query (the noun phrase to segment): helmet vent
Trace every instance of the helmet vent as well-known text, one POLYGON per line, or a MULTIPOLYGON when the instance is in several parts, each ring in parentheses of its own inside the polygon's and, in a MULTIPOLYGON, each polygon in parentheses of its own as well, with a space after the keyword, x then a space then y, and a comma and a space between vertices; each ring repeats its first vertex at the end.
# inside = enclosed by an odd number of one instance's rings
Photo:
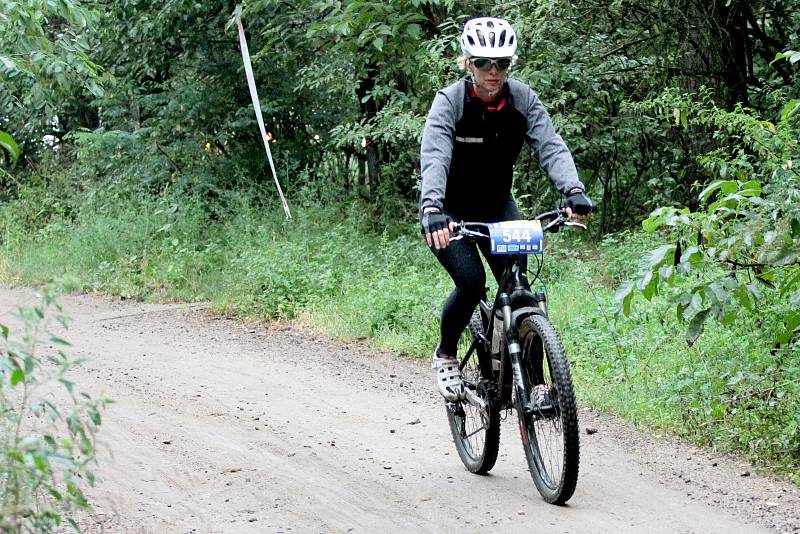
POLYGON ((493 28, 494 26, 494 22, 492 21, 488 21, 486 25, 487 25, 488 28, 493 28))
POLYGON ((472 36, 467 36, 467 40, 468 40, 471 46, 473 46, 475 45, 475 41, 472 36))
POLYGON ((490 46, 494 47, 496 42, 495 37, 495 32, 489 32, 489 38, 490 46))
POLYGON ((499 42, 499 46, 504 46, 506 37, 506 32, 504 29, 500 34, 499 42))
POLYGON ((484 33, 479 30, 476 30, 476 33, 481 46, 486 46, 486 42, 485 38, 483 34, 484 33))

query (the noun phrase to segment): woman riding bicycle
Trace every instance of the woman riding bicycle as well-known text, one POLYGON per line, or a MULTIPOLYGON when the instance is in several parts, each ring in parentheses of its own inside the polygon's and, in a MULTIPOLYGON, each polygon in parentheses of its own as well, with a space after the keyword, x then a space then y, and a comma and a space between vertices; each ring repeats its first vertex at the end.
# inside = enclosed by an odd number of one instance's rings
POLYGON ((532 148, 557 190, 566 196, 565 206, 569 215, 586 220, 593 206, 578 175, 571 153, 561 137, 555 132, 550 118, 535 92, 524 83, 508 78, 508 70, 516 56, 517 40, 514 30, 506 20, 489 17, 470 19, 465 25, 460 41, 463 53, 460 64, 468 76, 437 92, 426 120, 421 144, 421 171, 420 224, 428 245, 455 283, 455 288, 446 300, 441 314, 440 341, 431 358, 439 391, 447 401, 463 399, 464 389, 457 359, 457 343, 484 291, 486 276, 478 251, 485 257, 496 279, 501 275, 507 260, 502 256, 491 256, 487 242, 449 241, 454 219, 493 222, 519 219, 520 215, 511 194, 513 167, 525 142, 532 148))

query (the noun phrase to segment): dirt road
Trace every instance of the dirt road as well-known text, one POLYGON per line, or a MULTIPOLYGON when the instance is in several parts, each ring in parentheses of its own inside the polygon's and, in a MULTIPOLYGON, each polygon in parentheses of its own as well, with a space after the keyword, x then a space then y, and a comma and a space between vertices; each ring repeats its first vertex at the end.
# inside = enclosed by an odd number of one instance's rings
MULTIPOLYGON (((82 296, 61 298, 66 312, 75 319, 65 336, 73 343, 73 353, 90 359, 71 377, 83 390, 113 398, 100 432, 99 484, 88 492, 96 513, 82 521, 88 532, 207 533, 316 532, 530 532, 540 528, 549 533, 629 532, 644 533, 710 533, 800 532, 800 494, 796 486, 756 476, 747 465, 688 446, 656 440, 606 415, 581 409, 582 464, 578 489, 567 507, 554 507, 541 501, 529 476, 513 417, 503 425, 501 455, 491 476, 481 477, 465 472, 452 445, 442 403, 435 393, 427 365, 320 339, 307 333, 245 325, 181 305, 149 305, 82 296)), ((10 323, 14 306, 37 301, 33 291, 0 287, 0 323, 10 323)))

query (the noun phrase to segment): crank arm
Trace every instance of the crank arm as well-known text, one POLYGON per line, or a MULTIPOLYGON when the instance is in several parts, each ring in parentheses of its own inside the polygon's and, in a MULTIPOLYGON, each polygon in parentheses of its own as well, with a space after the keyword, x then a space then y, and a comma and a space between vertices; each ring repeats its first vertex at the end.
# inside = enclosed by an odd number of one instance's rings
POLYGON ((488 403, 479 396, 475 394, 473 390, 469 388, 465 388, 465 400, 470 404, 480 410, 485 411, 488 407, 488 403))

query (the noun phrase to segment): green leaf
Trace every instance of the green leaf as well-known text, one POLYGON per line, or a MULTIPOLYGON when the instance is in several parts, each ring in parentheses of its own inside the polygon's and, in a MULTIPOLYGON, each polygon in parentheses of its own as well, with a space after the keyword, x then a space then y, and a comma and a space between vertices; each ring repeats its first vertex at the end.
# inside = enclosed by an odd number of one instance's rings
POLYGON ((704 324, 711 309, 708 308, 697 313, 691 320, 686 333, 686 338, 687 344, 691 347, 697 340, 704 330, 704 324))
POLYGON ((9 331, 9 329, 6 325, 0 324, 0 335, 1 333, 3 338, 8 339, 9 331))
POLYGON ((59 380, 64 386, 71 395, 73 392, 74 383, 65 379, 61 378, 63 379, 59 379, 59 380))
POLYGON ((646 232, 651 233, 660 227, 665 223, 665 215, 675 208, 662 207, 653 211, 648 218, 642 221, 642 227, 646 232))
POLYGON ((723 181, 721 180, 717 180, 708 185, 698 196, 699 200, 703 202, 707 201, 711 194, 720 188, 723 181))
POLYGON ((784 319, 785 326, 788 330, 793 332, 800 324, 800 313, 796 312, 788 314, 784 319))
POLYGON ((685 312, 688 305, 689 304, 679 303, 676 307, 676 317, 678 321, 683 321, 685 312))
POLYGON ((697 265, 702 257, 701 252, 697 246, 691 246, 680 256, 680 263, 687 263, 693 265, 697 265))
POLYGON ((760 182, 755 180, 751 180, 741 185, 740 192, 741 195, 746 197, 757 196, 761 195, 762 190, 760 182))
POLYGON ((791 222, 791 232, 792 238, 796 238, 800 237, 800 222, 797 218, 793 218, 791 222))
POLYGON ((373 46, 378 50, 382 52, 383 50, 384 40, 382 37, 378 37, 373 40, 373 46))
POLYGON ((648 272, 650 279, 649 281, 643 289, 641 289, 643 295, 649 302, 657 292, 658 285, 659 281, 659 274, 656 272, 648 272))
POLYGON ((2 64, 3 68, 6 72, 7 75, 14 72, 18 71, 19 69, 17 65, 12 58, 4 55, 0 55, 0 64, 2 64))
POLYGON ((750 293, 746 287, 743 285, 737 288, 733 293, 734 296, 739 303, 747 310, 752 312, 754 309, 750 296, 750 293))
POLYGON ((631 302, 634 294, 634 281, 627 281, 619 288, 615 294, 615 299, 619 304, 618 314, 620 310, 626 317, 630 315, 631 302))
POLYGON ((769 272, 760 273, 756 275, 755 279, 768 287, 773 288, 775 287, 774 280, 775 282, 775 273, 772 271, 767 271, 769 272))
POLYGON ((651 252, 647 260, 646 265, 650 270, 652 270, 664 263, 668 256, 673 257, 676 245, 670 244, 660 246, 651 252))
POLYGON ((17 384, 25 379, 25 373, 21 368, 17 368, 12 372, 11 379, 11 385, 16 386, 17 384))
POLYGON ((787 51, 777 53, 773 62, 773 63, 778 60, 786 59, 792 64, 796 63, 796 62, 800 61, 800 51, 786 50, 787 51))
POLYGON ((39 454, 35 454, 33 457, 36 468, 43 474, 49 474, 49 468, 47 464, 43 458, 39 454))
POLYGON ((716 301, 722 305, 730 303, 731 299, 731 292, 724 288, 722 284, 717 282, 715 282, 708 285, 709 290, 710 288, 710 293, 716 301))
POLYGON ((788 102, 784 107, 781 113, 781 121, 787 121, 800 113, 800 99, 793 99, 788 102))
MULTIPOLYGON (((768 256, 768 262, 774 265, 783 266, 787 266, 795 262, 798 258, 800 251, 798 248, 791 246, 785 246, 768 256)), ((774 282, 775 280, 773 273, 773 278, 769 281, 774 282)))
POLYGON ((646 233, 652 233, 662 225, 664 221, 663 218, 655 217, 650 217, 642 221, 642 226, 646 233))
POLYGON ((15 165, 20 156, 20 151, 17 145, 12 137, 7 133, 1 130, 0 131, 0 147, 3 151, 8 153, 12 161, 15 165))
POLYGON ((755 302, 759 302, 763 299, 763 295, 759 287, 754 284, 746 284, 746 287, 755 300, 755 302))
POLYGON ((699 310, 701 306, 703 301, 704 290, 705 289, 701 288, 696 290, 696 292, 692 294, 689 307, 687 311, 690 312, 694 311, 699 310))

